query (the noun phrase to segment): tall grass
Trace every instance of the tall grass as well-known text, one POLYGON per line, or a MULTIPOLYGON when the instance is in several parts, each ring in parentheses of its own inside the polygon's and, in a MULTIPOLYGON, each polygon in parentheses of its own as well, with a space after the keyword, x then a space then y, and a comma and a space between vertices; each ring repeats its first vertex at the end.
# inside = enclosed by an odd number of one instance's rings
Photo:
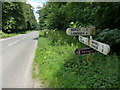
POLYGON ((50 31, 42 31, 40 32, 40 36, 38 42, 38 47, 36 52, 36 56, 34 62, 33 74, 33 78, 37 78, 41 79, 43 83, 48 84, 49 87, 60 88, 117 88, 118 86, 118 56, 115 54, 110 54, 106 56, 103 55, 99 53, 95 53, 94 55, 90 55, 92 56, 90 61, 88 63, 87 58, 87 56, 86 55, 82 56, 78 56, 74 54, 75 49, 79 48, 83 48, 87 47, 78 41, 78 38, 69 36, 68 37, 64 31, 58 31, 52 30, 50 31), (36 73, 37 70, 37 75, 36 73))

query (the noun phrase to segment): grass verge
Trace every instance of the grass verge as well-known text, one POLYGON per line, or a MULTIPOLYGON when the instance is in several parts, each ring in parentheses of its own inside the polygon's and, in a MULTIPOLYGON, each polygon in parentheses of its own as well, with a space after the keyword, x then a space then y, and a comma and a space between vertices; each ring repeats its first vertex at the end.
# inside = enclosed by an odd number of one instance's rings
POLYGON ((0 38, 4 38, 16 36, 18 35, 28 33, 33 31, 28 30, 30 31, 27 31, 19 33, 14 33, 8 34, 1 31, 3 30, 0 30, 0 38))
POLYGON ((0 38, 3 38, 12 37, 20 34, 8 34, 1 31, 0 32, 0 38))
POLYGON ((99 53, 94 53, 96 54, 92 55, 93 58, 88 62, 85 55, 83 56, 78 56, 74 54, 75 49, 79 48, 83 48, 87 47, 78 41, 78 38, 69 36, 67 36, 65 32, 61 31, 58 31, 52 30, 50 31, 40 31, 40 36, 38 40, 38 45, 34 62, 33 74, 33 78, 36 79, 36 78, 42 80, 42 82, 50 87, 55 88, 118 88, 118 56, 115 54, 110 54, 106 56, 103 55, 99 53), (36 67, 37 65, 37 69, 36 67))

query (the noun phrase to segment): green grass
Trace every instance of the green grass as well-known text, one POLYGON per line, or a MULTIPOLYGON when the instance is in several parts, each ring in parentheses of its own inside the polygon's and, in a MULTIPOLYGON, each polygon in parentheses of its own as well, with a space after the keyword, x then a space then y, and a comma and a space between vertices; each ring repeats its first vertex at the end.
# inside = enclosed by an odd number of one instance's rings
POLYGON ((90 62, 88 62, 85 55, 83 56, 78 56, 74 54, 75 49, 79 48, 83 48, 87 47, 78 41, 78 38, 73 37, 66 35, 66 33, 62 31, 44 31, 40 31, 40 36, 38 41, 38 45, 36 53, 36 56, 34 61, 33 76, 34 79, 38 78, 38 79, 42 80, 42 82, 46 84, 50 87, 59 88, 117 88, 118 86, 118 56, 115 54, 110 54, 106 56, 103 55, 99 53, 94 53, 96 54, 92 55, 93 57, 90 62), (44 33, 46 32, 47 32, 45 36, 44 33))
POLYGON ((11 37, 18 35, 19 34, 8 34, 1 31, 0 32, 0 38, 4 38, 11 37))
POLYGON ((28 33, 33 31, 28 30, 30 31, 27 31, 19 33, 14 33, 8 34, 1 31, 3 30, 0 30, 0 38, 4 38, 16 36, 18 35, 28 33))

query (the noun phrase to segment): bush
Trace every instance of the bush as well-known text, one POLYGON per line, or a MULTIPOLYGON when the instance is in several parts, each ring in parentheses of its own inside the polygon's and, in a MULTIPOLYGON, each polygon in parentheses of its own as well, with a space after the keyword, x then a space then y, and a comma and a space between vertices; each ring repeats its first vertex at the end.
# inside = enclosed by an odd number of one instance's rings
POLYGON ((99 40, 110 45, 112 51, 117 52, 118 52, 119 49, 120 51, 120 46, 119 48, 120 44, 120 30, 116 29, 108 30, 110 29, 106 29, 104 30, 100 33, 98 34, 97 39, 98 40, 99 40))

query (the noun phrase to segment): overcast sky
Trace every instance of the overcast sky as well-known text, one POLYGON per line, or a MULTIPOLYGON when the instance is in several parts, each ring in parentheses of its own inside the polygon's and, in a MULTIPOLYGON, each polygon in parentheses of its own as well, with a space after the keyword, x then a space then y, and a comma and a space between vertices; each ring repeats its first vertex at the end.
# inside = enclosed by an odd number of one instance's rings
POLYGON ((34 12, 37 22, 40 20, 38 20, 39 14, 36 13, 37 9, 38 11, 37 7, 40 7, 38 6, 43 7, 43 4, 47 2, 49 0, 27 0, 27 2, 26 3, 31 5, 34 9, 34 12))

